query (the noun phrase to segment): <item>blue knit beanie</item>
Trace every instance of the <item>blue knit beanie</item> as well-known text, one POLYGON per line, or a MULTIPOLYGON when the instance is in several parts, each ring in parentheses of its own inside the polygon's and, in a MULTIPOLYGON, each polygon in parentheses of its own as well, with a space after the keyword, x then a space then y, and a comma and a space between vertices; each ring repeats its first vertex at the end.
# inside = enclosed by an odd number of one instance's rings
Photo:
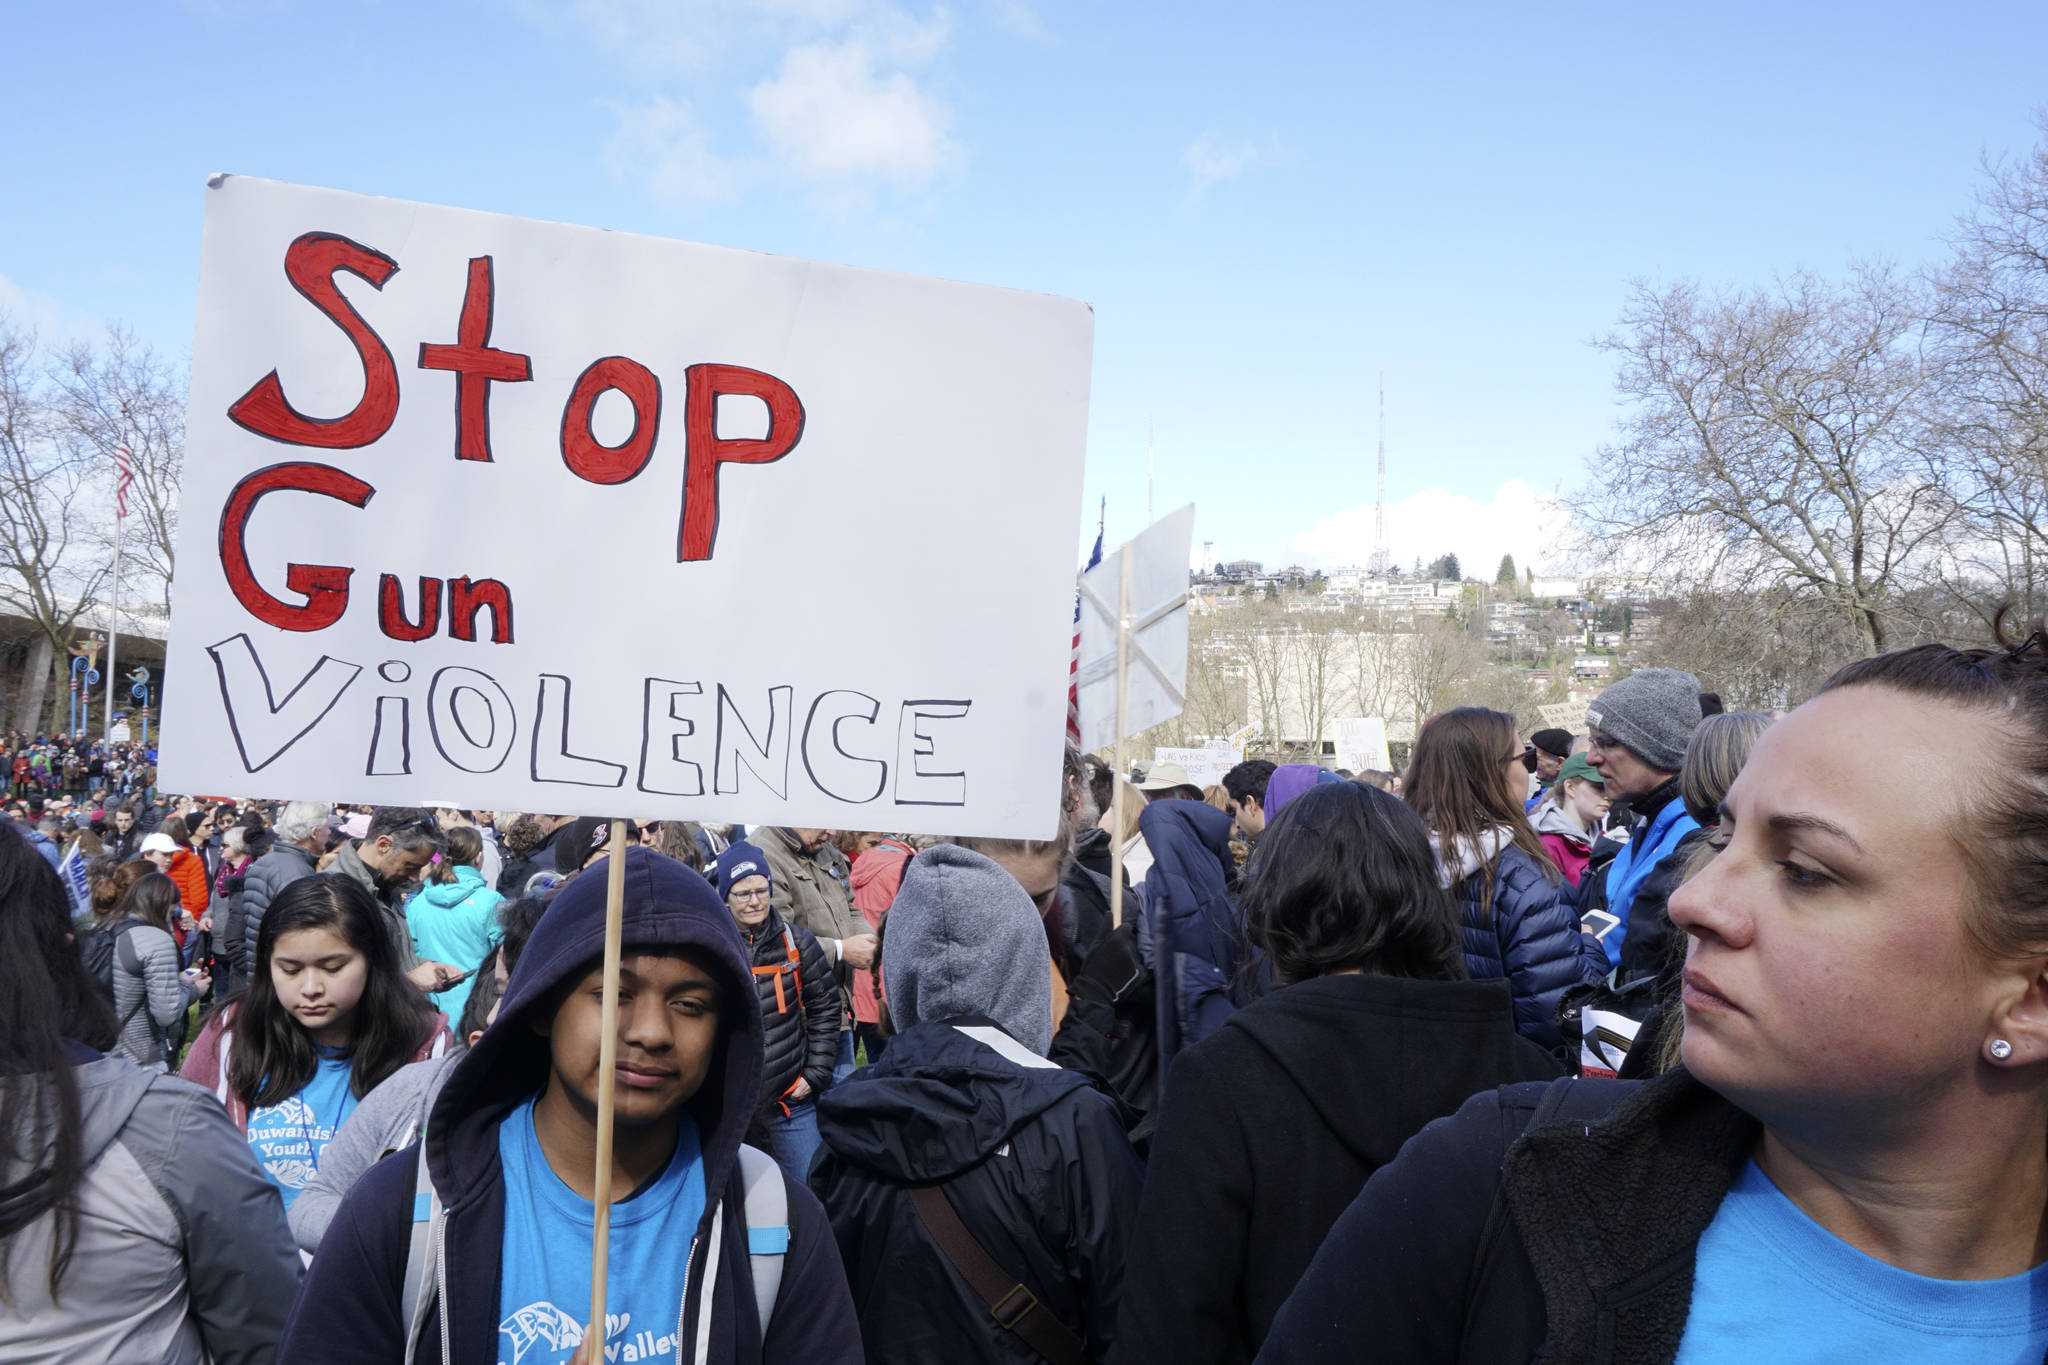
POLYGON ((772 871, 761 848, 743 841, 730 844, 718 858, 714 866, 715 880, 721 899, 728 899, 735 883, 751 876, 760 876, 768 880, 771 892, 773 887, 772 871))

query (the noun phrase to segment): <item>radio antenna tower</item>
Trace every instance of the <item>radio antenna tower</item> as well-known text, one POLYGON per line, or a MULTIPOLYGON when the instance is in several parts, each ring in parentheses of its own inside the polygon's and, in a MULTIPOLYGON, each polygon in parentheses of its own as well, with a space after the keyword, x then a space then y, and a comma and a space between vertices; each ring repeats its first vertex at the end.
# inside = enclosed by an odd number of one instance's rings
POLYGON ((1379 379, 1378 472, 1374 548, 1368 565, 1373 573, 1386 573, 1390 560, 1386 531, 1386 427, 1384 373, 1382 369, 1379 379))

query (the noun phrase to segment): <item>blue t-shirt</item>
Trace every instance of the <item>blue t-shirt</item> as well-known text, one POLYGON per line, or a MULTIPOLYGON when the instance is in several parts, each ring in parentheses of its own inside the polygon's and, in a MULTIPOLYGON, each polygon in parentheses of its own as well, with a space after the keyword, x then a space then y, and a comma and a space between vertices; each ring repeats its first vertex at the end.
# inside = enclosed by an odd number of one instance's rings
POLYGON ((276 1105, 251 1110, 247 1130, 248 1142, 261 1168, 279 1190, 287 1209, 313 1177, 323 1150, 358 1102, 350 1087, 351 1063, 341 1049, 315 1045, 318 1058, 315 1074, 297 1093, 276 1105))
MULTIPOLYGON (((578 1195, 550 1168, 535 1131, 531 1100, 502 1120, 498 1148, 506 1187, 498 1356, 499 1365, 555 1365, 569 1361, 580 1343, 589 1308, 594 1205, 578 1195)), ((693 1121, 681 1115, 678 1148, 661 1174, 626 1201, 613 1203, 610 1220, 606 1360, 613 1365, 675 1358, 690 1252, 706 1202, 698 1131, 693 1121)))
POLYGON ((1752 1161, 1747 1163, 1698 1244, 1694 1294, 1676 1365, 1801 1365, 1805 1362, 1910 1361, 1917 1365, 2039 1365, 2048 1349, 2048 1265, 2021 1275, 1991 1281, 1950 1281, 1923 1277, 1877 1260, 1841 1241, 1806 1215, 1752 1161))

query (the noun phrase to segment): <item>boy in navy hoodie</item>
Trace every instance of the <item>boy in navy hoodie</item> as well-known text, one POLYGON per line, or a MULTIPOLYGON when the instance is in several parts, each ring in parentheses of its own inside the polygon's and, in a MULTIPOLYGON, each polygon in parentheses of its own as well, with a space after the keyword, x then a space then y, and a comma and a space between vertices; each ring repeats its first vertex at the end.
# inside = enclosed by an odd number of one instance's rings
POLYGON ((759 1181, 762 1163, 742 1160, 741 1139, 755 1106, 762 1060, 762 1026, 747 956, 731 917, 705 879, 663 855, 634 846, 626 851, 607 1327, 603 1354, 580 1350, 588 1304, 607 861, 577 876, 546 909, 507 987, 498 1018, 462 1060, 432 1109, 423 1144, 385 1158, 361 1180, 335 1215, 285 1330, 278 1358, 298 1364, 419 1361, 455 1365, 544 1365, 652 1361, 857 1365, 863 1351, 837 1248, 814 1196, 784 1180, 785 1226, 748 1226, 748 1175, 759 1181))

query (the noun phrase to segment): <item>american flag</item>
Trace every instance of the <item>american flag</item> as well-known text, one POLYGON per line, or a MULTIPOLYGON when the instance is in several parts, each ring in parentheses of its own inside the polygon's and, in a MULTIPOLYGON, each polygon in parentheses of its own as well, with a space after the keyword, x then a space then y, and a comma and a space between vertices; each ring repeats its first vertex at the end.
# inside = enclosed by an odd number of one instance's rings
MULTIPOLYGON (((1077 591, 1070 663, 1069 703, 1067 717, 1067 737, 1069 742, 1079 748, 1081 741, 1081 727, 1078 700, 1078 669, 1081 640, 1081 602, 1077 591)), ((1097 539, 1084 573, 1099 566, 1102 558, 1104 529, 1099 526, 1097 539)))
POLYGON ((124 519, 128 512, 127 499, 128 491, 134 480, 134 470, 131 451, 126 442, 116 445, 114 453, 117 472, 117 516, 124 519))

